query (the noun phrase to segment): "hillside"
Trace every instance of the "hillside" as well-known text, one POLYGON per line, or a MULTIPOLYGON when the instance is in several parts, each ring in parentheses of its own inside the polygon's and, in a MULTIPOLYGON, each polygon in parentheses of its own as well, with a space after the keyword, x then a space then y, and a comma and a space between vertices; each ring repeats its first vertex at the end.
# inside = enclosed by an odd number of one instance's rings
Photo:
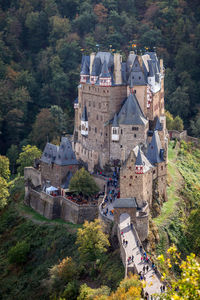
POLYGON ((184 121, 185 126, 192 135, 199 136, 200 130, 199 107, 199 87, 200 63, 199 58, 200 42, 200 31, 199 24, 200 8, 199 1, 179 0, 164 1, 142 0, 115 1, 109 0, 100 1, 96 0, 49 0, 35 1, 9 0, 0 2, 0 150, 1 154, 5 154, 12 144, 21 150, 22 145, 29 143, 35 144, 42 149, 47 139, 57 141, 64 132, 73 133, 73 102, 77 95, 77 87, 79 80, 80 65, 82 53, 87 54, 93 51, 102 50, 120 51, 125 59, 130 50, 135 50, 139 53, 148 50, 152 51, 156 49, 158 56, 163 59, 166 71, 165 82, 165 91, 166 107, 174 116, 179 115, 184 121))
MULTIPOLYGON (((4 209, 0 214, 0 299, 4 300, 17 299, 49 299, 51 294, 56 291, 51 291, 47 283, 49 276, 49 269, 60 262, 64 257, 71 256, 76 263, 80 273, 78 279, 81 284, 86 282, 89 286, 96 287, 107 284, 114 290, 123 278, 124 274, 124 269, 119 255, 119 251, 110 248, 107 254, 102 261, 95 274, 88 274, 87 270, 80 264, 78 249, 75 243, 77 230, 81 226, 59 221, 50 221, 39 215, 29 208, 22 204, 23 194, 23 180, 19 179, 13 187, 12 196, 9 206, 4 209), (30 246, 30 250, 24 264, 11 264, 8 260, 8 252, 11 247, 22 241, 26 241, 30 246)), ((58 287, 61 292, 64 287, 64 284, 58 287)))
POLYGON ((186 144, 183 140, 181 143, 175 141, 169 143, 168 182, 168 201, 163 206, 161 214, 153 220, 158 229, 160 237, 160 241, 157 247, 157 253, 165 253, 170 244, 174 243, 179 249, 184 256, 191 252, 192 252, 199 256, 200 243, 198 225, 199 227, 200 181, 200 150, 195 147, 190 143, 186 144))

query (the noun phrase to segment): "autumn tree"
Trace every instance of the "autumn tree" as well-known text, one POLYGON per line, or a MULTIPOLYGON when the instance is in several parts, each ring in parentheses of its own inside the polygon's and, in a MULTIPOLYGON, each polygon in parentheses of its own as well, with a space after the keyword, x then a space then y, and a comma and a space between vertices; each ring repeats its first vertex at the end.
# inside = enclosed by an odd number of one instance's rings
POLYGON ((22 151, 19 155, 19 158, 17 160, 17 164, 19 164, 19 165, 18 169, 17 169, 20 174, 23 174, 24 172, 24 168, 29 166, 33 166, 34 162, 34 161, 36 158, 40 158, 42 153, 36 146, 27 145, 22 147, 22 151))
POLYGON ((78 248, 80 255, 81 260, 86 263, 92 262, 93 264, 99 257, 100 259, 101 255, 107 251, 107 247, 110 245, 109 242, 108 237, 103 231, 102 225, 98 219, 96 219, 92 222, 85 221, 83 225, 83 228, 79 228, 78 230, 76 243, 79 247, 78 248))
POLYGON ((82 195, 86 197, 90 197, 95 194, 99 191, 99 188, 96 183, 92 176, 83 168, 81 168, 81 169, 77 171, 71 179, 69 186, 69 190, 74 193, 80 195, 82 195))
POLYGON ((200 285, 200 265, 197 259, 193 253, 187 256, 185 260, 182 260, 180 254, 175 246, 171 246, 167 251, 167 255, 165 259, 163 255, 161 255, 157 258, 160 262, 162 270, 164 270, 162 273, 162 279, 167 281, 168 285, 170 286, 164 294, 159 295, 160 299, 164 299, 168 300, 175 299, 179 300, 186 299, 194 300, 199 299, 200 293, 199 287, 200 285), (180 276, 177 278, 174 277, 174 273, 173 271, 175 266, 179 268, 180 272, 180 276))
POLYGON ((5 178, 3 179, 8 180, 10 176, 9 161, 9 159, 5 156, 0 155, 0 177, 5 178))

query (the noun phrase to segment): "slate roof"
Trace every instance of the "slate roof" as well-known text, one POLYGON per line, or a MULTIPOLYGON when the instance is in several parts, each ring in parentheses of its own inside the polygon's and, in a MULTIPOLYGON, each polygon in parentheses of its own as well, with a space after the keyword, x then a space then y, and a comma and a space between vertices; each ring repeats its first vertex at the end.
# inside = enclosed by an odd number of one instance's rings
POLYGON ((99 75, 101 71, 101 59, 99 57, 95 57, 94 60, 92 67, 92 70, 91 75, 94 76, 99 76, 99 75))
POLYGON ((84 109, 82 114, 81 121, 88 121, 87 110, 86 106, 84 106, 84 109))
POLYGON ((150 144, 149 145, 147 151, 147 157, 149 161, 153 164, 162 162, 163 160, 160 155, 161 151, 160 151, 162 148, 158 132, 159 131, 155 130, 150 144))
POLYGON ((112 127, 119 127, 119 125, 117 119, 117 114, 115 113, 112 125, 112 127))
POLYGON ((140 147, 139 149, 136 160, 135 165, 140 166, 142 165, 143 167, 143 161, 142 160, 140 147))
POLYGON ((67 174, 66 178, 65 179, 64 181, 63 179, 63 184, 60 186, 64 189, 67 189, 69 186, 70 181, 73 175, 71 171, 70 170, 67 174))
POLYGON ((149 74, 147 74, 151 77, 154 77, 155 76, 155 72, 154 67, 151 60, 148 60, 149 72, 149 74))
POLYGON ((68 138, 64 137, 62 137, 60 146, 57 146, 53 144, 49 143, 47 143, 43 152, 41 159, 41 161, 49 164, 54 163, 58 165, 64 165, 62 166, 69 165, 73 165, 78 164, 78 160, 77 162, 76 157, 72 149, 72 147, 71 143, 68 138))
POLYGON ((117 119, 119 124, 132 125, 144 125, 148 122, 145 117, 142 111, 135 95, 131 93, 123 105, 118 115, 118 117, 117 119))
POLYGON ((137 208, 136 198, 117 198, 114 202, 113 207, 116 208, 137 208))
POLYGON ((156 118, 156 122, 155 129, 153 130, 162 131, 163 127, 158 117, 156 118))
POLYGON ((145 155, 138 145, 133 149, 133 150, 135 154, 136 158, 136 161, 135 165, 143 165, 143 173, 144 173, 148 172, 152 167, 153 169, 153 166, 146 156, 145 155), (140 151, 140 157, 138 158, 139 153, 140 151), (138 162, 137 160, 138 159, 138 162))
POLYGON ((90 73, 90 57, 88 56, 82 56, 81 72, 79 73, 82 75, 89 75, 90 73))
POLYGON ((100 78, 110 78, 111 76, 110 72, 109 74, 108 66, 106 60, 104 60, 103 65, 101 71, 100 78))
POLYGON ((78 97, 74 100, 74 104, 78 104, 78 97))

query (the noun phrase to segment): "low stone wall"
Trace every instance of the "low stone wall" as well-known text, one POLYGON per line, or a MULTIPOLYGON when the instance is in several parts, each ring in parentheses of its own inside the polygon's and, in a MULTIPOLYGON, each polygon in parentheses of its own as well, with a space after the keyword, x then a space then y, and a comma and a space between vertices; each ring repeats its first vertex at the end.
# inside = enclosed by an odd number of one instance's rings
POLYGON ((43 192, 39 192, 29 187, 28 196, 25 200, 25 203, 28 205, 40 214, 44 216, 49 219, 53 219, 60 218, 68 222, 71 222, 75 224, 82 224, 86 220, 91 221, 98 217, 98 206, 95 204, 83 205, 79 205, 61 196, 54 197, 43 192))
POLYGON ((149 225, 148 214, 141 212, 136 218, 136 226, 137 232, 141 241, 144 241, 148 236, 149 229, 149 225))
POLYGON ((187 135, 187 130, 182 131, 172 130, 167 131, 169 132, 170 139, 172 139, 183 140, 187 142, 191 142, 195 144, 196 146, 200 146, 200 139, 190 136, 187 135))
POLYGON ((26 182, 29 178, 31 182, 34 187, 41 186, 41 172, 38 170, 32 167, 25 167, 24 170, 24 179, 26 182))
POLYGON ((92 221, 96 218, 98 217, 98 207, 95 203, 95 205, 79 205, 73 202, 68 199, 61 197, 61 203, 60 201, 61 211, 61 216, 60 214, 61 219, 65 220, 66 221, 71 222, 75 224, 80 224, 84 223, 85 220, 92 221))
POLYGON ((105 177, 98 175, 94 174, 92 175, 96 183, 99 187, 102 193, 103 191, 104 193, 106 186, 106 181, 105 177))

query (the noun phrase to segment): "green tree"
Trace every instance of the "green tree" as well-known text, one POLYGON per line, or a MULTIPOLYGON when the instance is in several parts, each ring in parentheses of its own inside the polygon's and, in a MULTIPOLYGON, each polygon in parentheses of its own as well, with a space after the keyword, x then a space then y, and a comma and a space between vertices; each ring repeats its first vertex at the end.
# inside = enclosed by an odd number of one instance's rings
POLYGON ((29 244, 25 241, 21 241, 23 242, 17 242, 17 244, 11 248, 9 249, 8 254, 8 259, 11 264, 14 263, 18 264, 22 264, 22 263, 26 262, 28 255, 28 254, 30 250, 30 244, 29 244))
POLYGON ((81 300, 102 299, 108 299, 108 297, 110 293, 110 288, 107 286, 101 286, 100 288, 94 289, 93 289, 86 285, 88 284, 82 284, 80 288, 80 293, 77 299, 77 300, 81 300), (103 296, 106 298, 101 298, 103 296))
POLYGON ((81 168, 81 169, 77 171, 71 179, 69 187, 69 190, 74 193, 80 195, 87 196, 85 197, 91 196, 98 192, 99 190, 99 188, 91 175, 83 168, 81 168))
POLYGON ((178 116, 177 115, 173 121, 173 129, 175 130, 182 131, 184 129, 183 120, 178 116))
POLYGON ((42 109, 38 115, 37 115, 35 123, 33 125, 33 129, 31 133, 31 138, 33 143, 37 145, 39 148, 43 149, 48 139, 50 141, 54 139, 59 135, 57 131, 57 125, 54 118, 49 109, 42 109))
POLYGON ((8 180, 10 176, 9 161, 9 159, 5 156, 0 155, 0 177, 5 178, 3 179, 8 180))
POLYGON ((17 157, 18 159, 19 151, 17 145, 11 145, 11 146, 8 150, 6 154, 10 162, 10 169, 13 175, 15 173, 16 163, 17 157))
POLYGON ((19 155, 19 158, 17 160, 17 164, 19 164, 19 165, 18 169, 17 169, 19 173, 23 175, 24 173, 24 168, 28 166, 33 166, 34 161, 36 158, 40 158, 42 153, 36 146, 27 145, 22 147, 22 151, 19 155))
POLYGON ((4 208, 6 206, 7 202, 9 196, 8 185, 7 181, 2 177, 0 177, 0 209, 4 208))
POLYGON ((76 244, 80 246, 79 247, 78 249, 80 254, 80 257, 83 262, 95 262, 99 257, 100 259, 101 255, 107 251, 107 247, 110 245, 109 242, 108 237, 103 231, 102 224, 101 226, 100 220, 96 219, 92 222, 85 221, 83 225, 83 228, 79 228, 78 230, 76 244))

